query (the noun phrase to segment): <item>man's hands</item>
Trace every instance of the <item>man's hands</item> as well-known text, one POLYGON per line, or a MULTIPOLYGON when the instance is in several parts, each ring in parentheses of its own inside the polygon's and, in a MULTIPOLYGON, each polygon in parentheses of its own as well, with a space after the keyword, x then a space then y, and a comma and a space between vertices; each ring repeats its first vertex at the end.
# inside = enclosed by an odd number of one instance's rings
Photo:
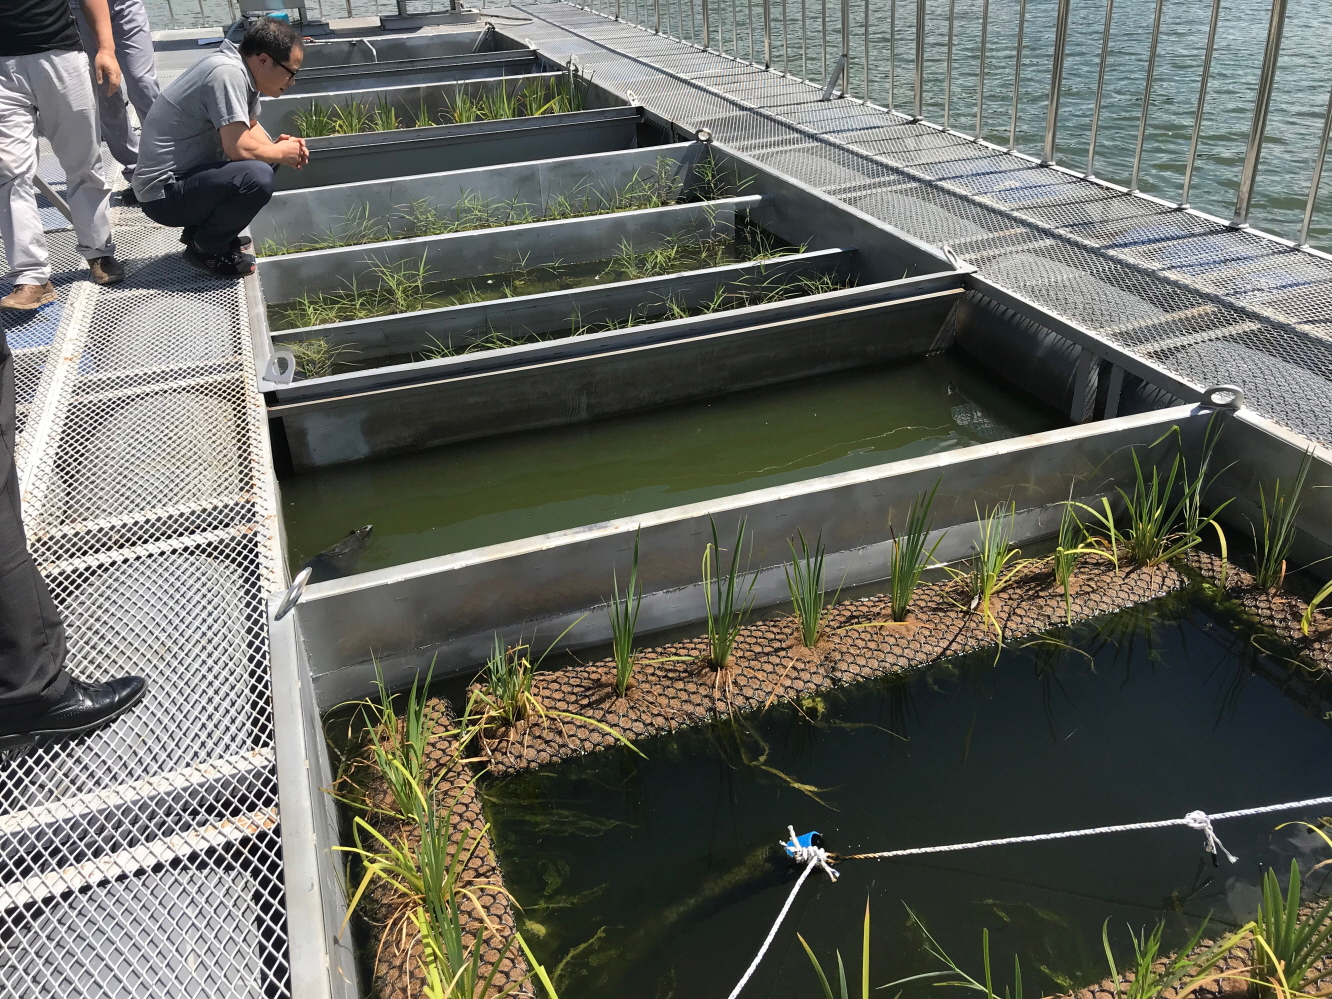
POLYGON ((280 135, 274 145, 275 150, 279 151, 279 157, 274 161, 296 169, 300 169, 309 162, 309 153, 305 140, 299 137, 295 137, 285 133, 280 135))
POLYGON ((280 135, 274 142, 258 122, 251 122, 248 127, 243 123, 237 122, 222 127, 219 132, 224 151, 230 160, 255 160, 301 169, 310 159, 305 139, 285 134, 280 135))
POLYGON ((93 59, 97 85, 105 85, 105 94, 114 95, 121 88, 121 71, 113 49, 100 49, 93 59))

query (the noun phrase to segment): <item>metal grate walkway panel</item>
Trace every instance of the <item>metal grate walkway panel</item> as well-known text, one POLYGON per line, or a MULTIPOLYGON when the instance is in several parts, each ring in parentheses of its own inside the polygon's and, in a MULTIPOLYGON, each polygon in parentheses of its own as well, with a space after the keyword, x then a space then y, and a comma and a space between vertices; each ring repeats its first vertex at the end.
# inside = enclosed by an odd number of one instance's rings
POLYGON ((996 283, 1138 355, 1150 358, 1200 388, 1220 382, 1239 382, 1254 409, 1315 441, 1332 446, 1332 407, 1327 405, 1332 367, 1332 259, 1109 188, 852 99, 820 102, 818 89, 568 4, 522 6, 533 22, 518 31, 556 59, 574 58, 608 84, 623 87, 656 112, 711 134, 766 164, 931 243, 950 245, 996 283))

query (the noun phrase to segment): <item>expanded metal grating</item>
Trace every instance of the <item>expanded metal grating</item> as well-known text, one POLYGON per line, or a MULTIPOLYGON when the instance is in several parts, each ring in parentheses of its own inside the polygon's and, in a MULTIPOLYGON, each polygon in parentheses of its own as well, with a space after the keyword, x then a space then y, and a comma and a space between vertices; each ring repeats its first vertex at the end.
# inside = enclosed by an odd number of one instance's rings
POLYGON ((561 61, 573 57, 605 83, 631 92, 642 104, 689 127, 709 129, 716 139, 926 241, 950 246, 993 281, 1202 387, 1223 382, 1240 384, 1251 407, 1313 440, 1332 446, 1332 406, 1327 405, 1332 366, 1332 261, 1214 221, 1111 189, 850 99, 819 102, 819 91, 799 81, 728 59, 569 4, 521 6, 531 23, 512 29, 561 61))
POLYGON ((18 999, 278 997, 290 994, 268 664, 265 598, 282 583, 272 479, 241 286, 203 278, 181 260, 175 231, 151 225, 136 208, 114 208, 114 233, 129 277, 114 289, 92 286, 70 231, 51 218, 48 231, 60 300, 29 316, 0 316, 15 352, 20 412, 19 457, 28 541, 68 625, 70 672, 91 681, 131 672, 148 677, 149 692, 137 709, 90 736, 0 757, 0 996, 18 999))

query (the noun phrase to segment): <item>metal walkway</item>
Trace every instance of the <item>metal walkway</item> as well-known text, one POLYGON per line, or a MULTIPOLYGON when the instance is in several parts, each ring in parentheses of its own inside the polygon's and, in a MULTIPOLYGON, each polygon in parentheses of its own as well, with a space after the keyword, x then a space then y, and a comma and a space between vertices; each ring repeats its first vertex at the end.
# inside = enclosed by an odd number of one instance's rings
POLYGON ((1332 446, 1332 260, 1139 196, 1129 195, 879 108, 849 98, 820 103, 818 89, 579 8, 553 3, 517 8, 533 22, 504 27, 557 59, 575 58, 601 83, 632 92, 641 103, 684 124, 709 130, 716 139, 930 243, 949 245, 990 280, 1200 388, 1224 383, 1242 386, 1248 406, 1315 441, 1332 446))
MULTIPOLYGON (((88 737, 0 759, 0 997, 101 999, 283 996, 289 992, 264 600, 281 575, 263 401, 254 388, 252 353, 241 290, 197 275, 181 259, 175 232, 149 223, 137 209, 112 208, 114 233, 129 276, 118 288, 93 286, 62 216, 45 210, 59 300, 34 314, 0 317, 16 357, 20 427, 19 456, 28 542, 68 623, 71 672, 93 681, 132 671, 149 677, 149 694, 134 712, 88 737)), ((52 160, 42 170, 58 188, 64 181, 52 160)))

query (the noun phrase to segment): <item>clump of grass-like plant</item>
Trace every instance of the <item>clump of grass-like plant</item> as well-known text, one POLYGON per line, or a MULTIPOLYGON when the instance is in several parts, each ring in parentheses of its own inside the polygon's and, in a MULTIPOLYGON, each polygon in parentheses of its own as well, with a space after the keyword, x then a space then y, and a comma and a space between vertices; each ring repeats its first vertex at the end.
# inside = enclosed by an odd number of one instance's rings
POLYGON ((723 670, 729 663, 734 644, 753 605, 753 592, 757 579, 757 573, 749 573, 747 580, 742 578, 741 561, 746 529, 746 517, 739 520, 736 536, 727 569, 723 573, 721 552, 716 524, 710 519, 712 540, 705 547, 702 562, 702 571, 709 645, 709 660, 716 670, 723 670))
POLYGON ((354 207, 333 226, 325 229, 315 238, 290 244, 277 239, 267 239, 260 245, 260 254, 265 257, 292 253, 385 241, 391 238, 390 227, 382 220, 370 215, 370 207, 366 202, 354 207))
MULTIPOLYGON (((1103 511, 1084 506, 1110 535, 1108 542, 1135 564, 1146 567, 1159 565, 1184 555, 1202 543, 1205 530, 1210 526, 1219 538, 1224 558, 1226 541, 1217 517, 1232 500, 1227 498, 1208 513, 1203 513, 1203 498, 1216 476, 1209 474, 1212 455, 1221 426, 1214 416, 1207 426, 1197 472, 1191 473, 1184 455, 1177 449, 1165 474, 1161 473, 1161 463, 1153 462, 1149 475, 1144 470, 1136 447, 1131 450, 1134 473, 1132 492, 1116 486, 1124 505, 1123 524, 1118 527, 1107 502, 1103 511)), ((1172 436, 1180 443, 1179 427, 1173 428, 1151 445, 1156 447, 1172 436)))
POLYGON ((292 352, 298 370, 307 379, 325 377, 333 374, 340 360, 347 355, 359 353, 355 348, 348 344, 336 344, 322 337, 287 342, 282 345, 292 352))
POLYGON ((1254 529, 1255 553, 1255 583, 1261 589, 1270 591, 1281 588, 1286 575, 1288 558, 1295 540, 1296 524, 1301 503, 1301 497, 1313 460, 1314 452, 1312 448, 1305 453, 1291 487, 1283 492, 1280 478, 1273 482, 1270 499, 1262 483, 1259 487, 1260 498, 1261 535, 1254 529))
POLYGON ((502 735, 510 742, 533 721, 549 718, 572 720, 600 729, 642 755, 619 731, 604 723, 581 714, 548 708, 533 691, 535 676, 542 662, 563 638, 583 617, 579 617, 562 632, 534 662, 529 656, 530 646, 525 643, 507 647, 496 633, 491 653, 482 671, 469 689, 463 720, 470 737, 479 737, 483 745, 502 735))
POLYGON ((636 533, 630 576, 626 590, 622 595, 618 583, 618 579, 613 570, 613 596, 608 607, 608 612, 612 634, 612 652, 616 667, 616 690, 619 697, 623 698, 627 696, 635 664, 634 640, 642 596, 641 585, 638 578, 640 548, 639 537, 636 533))
POLYGON ((988 509, 983 516, 977 506, 976 511, 980 532, 966 572, 957 574, 965 581, 970 598, 970 608, 981 612, 983 621, 995 630, 1001 643, 1004 634, 994 611, 995 597, 1022 574, 1028 563, 1022 559, 1020 550, 1011 546, 1015 517, 1015 504, 1010 502, 988 509))
POLYGON ((1215 977, 1213 969, 1247 936, 1253 924, 1247 925, 1198 951, 1208 926, 1208 919, 1171 956, 1161 956, 1161 943, 1165 923, 1160 920, 1150 934, 1144 927, 1139 934, 1128 928, 1134 952, 1131 964, 1122 977, 1109 942, 1109 920, 1105 920, 1102 933, 1103 946, 1117 999, 1159 999, 1168 991, 1178 996, 1185 996, 1204 981, 1215 977))
POLYGON ((1284 997, 1311 993, 1319 979, 1325 974, 1325 962, 1332 957, 1332 900, 1317 905, 1305 914, 1301 914, 1301 877, 1298 862, 1292 858, 1287 891, 1283 894, 1274 869, 1269 867, 1264 874, 1261 905, 1253 924, 1253 948, 1254 976, 1259 984, 1259 995, 1265 997, 1284 997))
POLYGON ((795 543, 788 538, 793 560, 784 566, 786 579, 801 642, 806 648, 815 648, 823 634, 823 617, 828 604, 836 602, 836 593, 829 601, 824 583, 824 567, 826 551, 820 535, 811 551, 802 531, 798 531, 800 551, 796 551, 795 543))
POLYGON ((903 531, 900 535, 890 526, 892 549, 890 560, 890 585, 889 594, 891 614, 895 622, 906 622, 910 603, 924 571, 933 560, 934 555, 943 539, 942 534, 927 551, 926 546, 932 526, 930 510, 941 481, 940 478, 928 493, 916 496, 909 506, 903 531))

